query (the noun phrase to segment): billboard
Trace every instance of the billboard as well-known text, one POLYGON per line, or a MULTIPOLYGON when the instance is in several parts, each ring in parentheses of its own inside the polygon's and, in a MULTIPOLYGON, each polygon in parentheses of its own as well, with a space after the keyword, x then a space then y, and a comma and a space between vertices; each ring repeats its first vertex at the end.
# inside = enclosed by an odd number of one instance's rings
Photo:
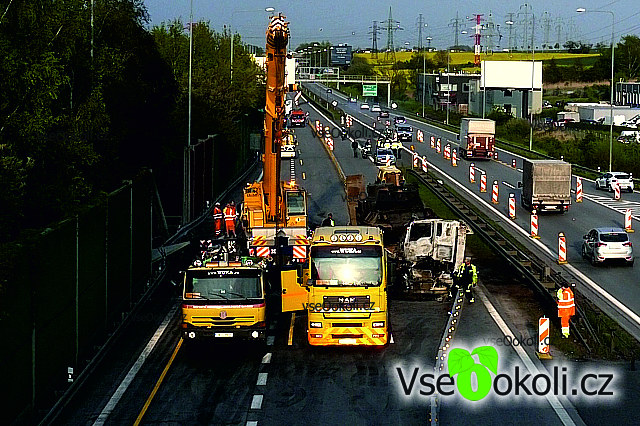
POLYGON ((370 85, 368 84, 363 84, 363 95, 364 97, 369 96, 377 96, 377 85, 375 84, 370 85))
POLYGON ((352 46, 344 44, 338 44, 330 47, 330 65, 348 65, 351 63, 352 55, 352 46))
POLYGON ((480 86, 487 88, 531 89, 533 84, 534 89, 542 89, 542 61, 533 62, 529 61, 482 61, 481 66, 481 73, 480 86), (532 71, 533 73, 533 82, 532 79, 532 71))

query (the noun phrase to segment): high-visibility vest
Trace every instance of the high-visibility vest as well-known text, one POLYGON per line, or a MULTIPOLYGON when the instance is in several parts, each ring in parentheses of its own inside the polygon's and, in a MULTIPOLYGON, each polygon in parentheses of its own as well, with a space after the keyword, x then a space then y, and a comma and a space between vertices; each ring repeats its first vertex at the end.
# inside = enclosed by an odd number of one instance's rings
MULTIPOLYGON (((477 270, 475 265, 471 264, 472 265, 469 265, 471 269, 471 282, 469 282, 473 285, 477 284, 477 270)), ((460 265, 456 272, 456 276, 461 279, 465 274, 467 265, 464 263, 460 265)))
POLYGON ((223 216, 222 211, 219 207, 215 206, 213 212, 213 216, 215 228, 216 231, 219 231, 221 228, 223 216))
POLYGON ((571 316, 575 315, 575 308, 574 295, 573 291, 569 288, 562 288, 557 291, 558 303, 558 316, 561 317, 567 316, 571 316))
POLYGON ((224 216, 225 222, 234 222, 235 220, 236 215, 235 208, 234 206, 226 206, 224 210, 224 216))

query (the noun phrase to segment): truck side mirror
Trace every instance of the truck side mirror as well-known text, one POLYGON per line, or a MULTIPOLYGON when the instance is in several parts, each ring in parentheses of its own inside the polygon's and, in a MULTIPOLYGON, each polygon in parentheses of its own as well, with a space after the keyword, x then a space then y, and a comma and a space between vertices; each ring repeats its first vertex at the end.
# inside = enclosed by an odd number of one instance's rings
POLYGON ((518 181, 517 184, 517 188, 521 188, 523 187, 523 183, 520 181, 518 181))
POLYGON ((296 267, 297 275, 297 283, 299 284, 303 284, 304 277, 303 275, 304 273, 302 264, 298 264, 296 267))

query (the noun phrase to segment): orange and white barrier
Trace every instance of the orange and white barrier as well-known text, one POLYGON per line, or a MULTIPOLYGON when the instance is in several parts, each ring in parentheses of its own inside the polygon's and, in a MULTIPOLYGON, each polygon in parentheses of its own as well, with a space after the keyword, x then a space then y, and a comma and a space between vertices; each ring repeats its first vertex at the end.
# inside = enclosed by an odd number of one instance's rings
POLYGON ((550 353, 550 343, 549 322, 549 318, 543 317, 539 318, 539 325, 538 329, 539 333, 538 352, 540 354, 544 354, 546 355, 550 353))
POLYGON ((423 157, 422 160, 422 169, 424 173, 427 173, 427 161, 426 157, 423 157))
POLYGON ((533 210, 531 216, 531 238, 538 239, 540 238, 538 231, 538 217, 535 210, 533 210))
POLYGON ((296 259, 305 259, 306 257, 306 246, 302 245, 295 245, 291 248, 293 248, 293 258, 296 259))
POLYGON ((625 214, 625 231, 629 233, 633 233, 634 231, 632 228, 632 213, 631 209, 626 209, 625 214))
POLYGON ((258 246, 260 247, 256 247, 256 256, 261 257, 265 257, 269 256, 270 251, 270 247, 266 246, 258 246))
POLYGON ((417 140, 422 143, 424 142, 424 135, 422 130, 417 130, 417 140))
POLYGON ((457 150, 453 148, 451 160, 451 164, 453 167, 457 167, 458 166, 457 161, 457 150))
POLYGON ((516 166, 516 159, 514 159, 516 158, 512 159, 512 168, 514 168, 515 170, 516 166))
POLYGON ((480 178, 480 192, 485 193, 487 192, 487 178, 485 173, 481 173, 480 178))
POLYGON ((419 167, 420 159, 419 155, 415 152, 412 152, 413 160, 413 167, 415 168, 419 167))
POLYGON ((558 235, 558 264, 565 264, 567 263, 567 259, 566 240, 565 236, 561 231, 558 235))
POLYGON ((513 220, 516 218, 516 205, 515 194, 510 194, 509 197, 509 218, 513 220))
POLYGON ((443 155, 444 159, 450 159, 451 157, 451 146, 450 144, 446 144, 444 147, 444 151, 443 155))
POLYGON ((388 166, 386 167, 391 166, 391 158, 388 154, 386 157, 386 166, 388 166))
POLYGON ((326 142, 328 146, 329 150, 333 151, 334 149, 334 143, 332 139, 330 138, 326 138, 326 142))
POLYGON ((616 201, 621 199, 621 192, 620 185, 616 182, 612 183, 612 184, 614 191, 614 198, 616 201))
POLYGON ((498 181, 494 181, 493 183, 492 192, 492 198, 491 200, 493 204, 498 204, 499 200, 498 202, 498 181))
POLYGON ((435 147, 435 136, 431 136, 430 139, 430 146, 433 150, 435 147))
POLYGON ((582 179, 581 177, 576 177, 576 203, 581 203, 583 198, 583 194, 582 179))
POLYGON ((436 151, 437 153, 441 153, 441 141, 439 137, 436 141, 436 151))
POLYGON ((470 183, 475 183, 475 167, 474 163, 470 163, 469 170, 469 179, 470 183))

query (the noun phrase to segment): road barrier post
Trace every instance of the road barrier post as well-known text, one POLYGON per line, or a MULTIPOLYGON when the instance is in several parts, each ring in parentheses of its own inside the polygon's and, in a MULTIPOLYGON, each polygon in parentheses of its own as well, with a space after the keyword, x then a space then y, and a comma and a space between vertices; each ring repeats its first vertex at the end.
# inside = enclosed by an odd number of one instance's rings
POLYGON ((433 150, 435 147, 435 136, 431 136, 430 139, 430 146, 433 150))
POLYGON ((628 233, 633 233, 634 231, 632 228, 632 213, 631 209, 626 209, 625 214, 625 231, 628 233))
POLYGON ((494 153, 494 159, 497 160, 498 160, 498 153, 497 149, 494 153))
POLYGON ((499 191, 498 185, 498 181, 496 180, 495 179, 493 183, 492 194, 492 200, 491 200, 493 204, 498 204, 498 189, 499 191))
POLYGON ((469 177, 470 183, 475 183, 475 167, 474 163, 470 163, 469 170, 469 177))
POLYGON ((487 191, 487 178, 485 173, 481 173, 480 178, 480 192, 482 193, 486 193, 487 191))
POLYGON ((509 197, 509 218, 513 220, 516 218, 516 205, 515 194, 510 192, 509 197))
POLYGON ((420 158, 416 152, 412 152, 413 162, 413 166, 414 168, 418 168, 419 166, 419 162, 420 158))
POLYGON ((568 263, 567 261, 566 240, 565 235, 561 232, 559 233, 558 234, 558 264, 564 264, 568 263))
POLYGON ((617 202, 618 201, 621 199, 621 192, 620 185, 617 183, 619 182, 613 182, 612 184, 614 191, 614 198, 617 202))
POLYGON ((583 196, 582 179, 581 177, 576 177, 576 203, 580 203, 584 200, 582 200, 583 196))
POLYGON ((516 159, 514 159, 516 158, 512 159, 512 168, 514 168, 515 170, 516 166, 516 159))
POLYGON ((455 149, 453 149, 452 153, 451 164, 453 167, 457 167, 458 166, 457 161, 457 150, 455 149))
POLYGON ((441 140, 439 137, 436 141, 436 151, 439 155, 441 152, 441 140))
POLYGON ((532 210, 531 217, 531 238, 537 239, 541 238, 540 237, 538 233, 538 218, 536 210, 532 210))
POLYGON ((549 319, 544 316, 539 318, 538 335, 539 339, 538 346, 538 350, 536 353, 539 359, 552 359, 550 352, 550 340, 549 323, 549 319))
POLYGON ((443 155, 445 159, 450 159, 451 157, 451 146, 450 144, 446 144, 444 147, 444 153, 443 155))
POLYGON ((426 174, 428 170, 427 165, 427 161, 426 156, 422 158, 422 171, 426 174))

